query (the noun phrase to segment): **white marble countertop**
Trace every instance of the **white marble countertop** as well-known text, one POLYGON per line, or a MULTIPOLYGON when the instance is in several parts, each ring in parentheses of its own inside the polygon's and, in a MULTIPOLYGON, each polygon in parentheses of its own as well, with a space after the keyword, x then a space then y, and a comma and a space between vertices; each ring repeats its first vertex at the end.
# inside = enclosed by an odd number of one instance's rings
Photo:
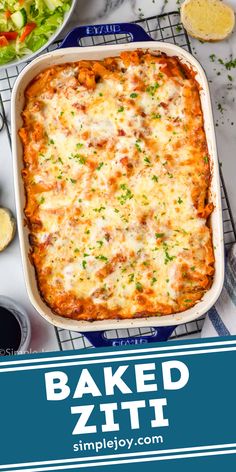
MULTIPOLYGON (((236 145, 236 67, 229 70, 221 62, 228 63, 231 58, 236 59, 236 31, 227 40, 219 43, 201 43, 196 40, 191 40, 193 53, 203 66, 209 79, 216 131, 219 158, 223 165, 223 170, 234 218, 236 221, 236 186, 235 182, 236 166, 236 157, 235 153, 236 145)), ((20 256, 18 238, 16 237, 14 241, 0 256, 0 294, 9 296, 18 301, 25 307, 30 316, 32 324, 32 340, 30 346, 31 351, 42 351, 57 350, 58 346, 53 328, 36 313, 29 301, 25 287, 20 256)), ((85 24, 130 21, 163 13, 178 10, 180 2, 175 0, 79 0, 72 19, 66 30, 76 25, 85 24)), ((0 205, 8 207, 14 211, 15 205, 14 200, 11 155, 5 130, 0 135, 0 205)), ((236 0, 227 0, 231 4, 236 12, 236 0)))

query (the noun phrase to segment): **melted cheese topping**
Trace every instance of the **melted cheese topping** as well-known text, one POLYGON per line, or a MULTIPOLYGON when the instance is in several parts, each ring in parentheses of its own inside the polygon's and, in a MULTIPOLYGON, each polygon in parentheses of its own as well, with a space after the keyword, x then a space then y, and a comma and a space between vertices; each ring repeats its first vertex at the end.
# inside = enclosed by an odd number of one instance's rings
POLYGON ((211 285, 214 261, 210 231, 205 222, 213 206, 206 201, 210 175, 208 156, 197 84, 189 70, 183 68, 177 59, 137 51, 122 54, 120 58, 107 59, 102 62, 86 61, 54 67, 40 74, 27 89, 25 109, 23 113, 24 125, 20 132, 24 147, 25 167, 23 173, 27 198, 25 211, 30 228, 32 249, 31 257, 35 266, 40 292, 47 303, 58 314, 79 319, 122 318, 158 314, 167 314, 184 310, 195 303, 211 285))

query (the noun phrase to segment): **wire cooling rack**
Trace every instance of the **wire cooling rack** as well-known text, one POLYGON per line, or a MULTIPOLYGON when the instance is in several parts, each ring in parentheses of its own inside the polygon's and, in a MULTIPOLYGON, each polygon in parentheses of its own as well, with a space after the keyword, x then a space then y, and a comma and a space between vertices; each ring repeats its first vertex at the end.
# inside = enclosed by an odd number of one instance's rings
MULTIPOLYGON (((180 22, 179 12, 172 12, 163 15, 146 18, 136 21, 137 24, 141 25, 153 39, 173 43, 191 52, 190 42, 188 37, 180 22)), ((10 143, 10 104, 12 87, 21 70, 25 67, 26 63, 0 71, 0 132, 5 129, 10 143)), ((224 237, 226 247, 236 241, 236 232, 228 197, 221 168, 220 167, 221 181, 221 189, 223 213, 224 237)), ((80 333, 57 328, 55 329, 59 347, 62 350, 88 348, 92 347, 88 340, 80 333)), ((82 38, 79 44, 82 46, 89 46, 103 44, 115 44, 129 42, 131 38, 129 35, 123 35, 112 34, 108 36, 94 36, 82 38)), ((171 336, 172 339, 179 338, 189 335, 194 335, 201 331, 204 317, 198 318, 198 320, 178 326, 171 336)), ((135 328, 124 330, 113 330, 105 332, 108 338, 126 338, 124 337, 152 334, 152 328, 135 328)), ((49 51, 56 49, 61 41, 57 41, 48 48, 49 51)))

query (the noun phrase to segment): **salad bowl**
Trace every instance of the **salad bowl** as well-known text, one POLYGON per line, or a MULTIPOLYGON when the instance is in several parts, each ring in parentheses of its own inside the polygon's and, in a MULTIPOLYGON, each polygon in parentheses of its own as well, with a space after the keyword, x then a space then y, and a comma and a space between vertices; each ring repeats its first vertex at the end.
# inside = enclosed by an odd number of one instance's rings
POLYGON ((20 0, 17 2, 14 0, 6 0, 0 3, 0 70, 26 62, 32 59, 50 45, 59 35, 71 17, 77 0, 20 0))

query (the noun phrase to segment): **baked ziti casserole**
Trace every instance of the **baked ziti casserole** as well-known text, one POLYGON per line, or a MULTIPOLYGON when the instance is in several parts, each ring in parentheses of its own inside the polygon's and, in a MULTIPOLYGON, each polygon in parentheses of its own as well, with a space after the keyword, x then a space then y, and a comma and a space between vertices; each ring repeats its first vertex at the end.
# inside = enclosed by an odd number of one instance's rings
POLYGON ((23 126, 19 132, 23 145, 24 168, 22 172, 26 196, 25 214, 30 233, 31 252, 30 257, 35 269, 39 291, 43 299, 56 315, 88 321, 116 318, 130 318, 169 314, 184 311, 197 303, 211 286, 214 272, 214 260, 211 231, 208 224, 208 218, 213 209, 209 196, 211 173, 198 85, 193 72, 176 58, 157 53, 153 54, 143 50, 135 50, 99 61, 85 60, 51 67, 39 74, 28 86, 25 93, 25 106, 22 114, 23 126))

